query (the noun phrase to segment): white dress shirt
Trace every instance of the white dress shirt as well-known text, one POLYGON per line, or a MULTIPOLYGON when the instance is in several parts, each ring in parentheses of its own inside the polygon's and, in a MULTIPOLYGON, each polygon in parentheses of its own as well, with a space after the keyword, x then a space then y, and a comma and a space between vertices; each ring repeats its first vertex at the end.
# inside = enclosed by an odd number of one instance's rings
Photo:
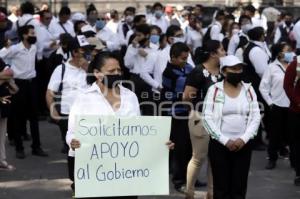
POLYGON ((216 40, 222 42, 224 38, 224 36, 222 32, 221 34, 222 28, 222 26, 220 22, 216 21, 215 21, 211 28, 210 36, 212 40, 216 40))
POLYGON ((127 47, 127 42, 126 37, 127 35, 125 37, 123 29, 123 25, 126 24, 129 29, 130 30, 126 33, 128 34, 128 32, 133 28, 127 24, 125 23, 127 22, 122 21, 124 22, 120 22, 118 25, 117 33, 119 38, 119 40, 121 44, 122 45, 126 45, 127 47))
POLYGON ((264 99, 267 103, 269 106, 273 104, 277 106, 282 107, 288 108, 290 104, 290 102, 287 96, 283 87, 284 81, 285 72, 286 70, 282 64, 277 60, 274 61, 274 62, 270 64, 268 68, 266 70, 261 81, 259 89, 264 99))
POLYGON ((37 55, 39 60, 40 60, 44 57, 48 58, 55 49, 51 48, 50 45, 56 40, 53 34, 50 32, 49 27, 45 26, 44 24, 40 23, 38 30, 36 31, 37 39, 38 55, 37 55))
POLYGON ((234 34, 231 38, 228 45, 227 54, 230 55, 234 55, 236 52, 238 46, 240 42, 240 37, 243 36, 247 38, 249 37, 245 34, 244 34, 242 30, 237 34, 234 34))
POLYGON ((49 26, 49 29, 53 36, 57 39, 59 39, 59 36, 64 33, 68 33, 72 36, 75 37, 74 25, 73 24, 70 20, 65 23, 61 26, 59 20, 57 19, 52 19, 52 20, 49 26), (63 26, 65 29, 65 30, 61 27, 63 26))
POLYGON ((268 29, 267 22, 267 18, 263 15, 259 16, 261 15, 257 15, 253 17, 252 17, 251 21, 252 20, 253 27, 263 27, 265 31, 268 29))
POLYGON ((9 15, 8 18, 11 22, 15 23, 19 18, 14 14, 13 13, 9 15))
POLYGON ((257 45, 257 46, 253 48, 252 49, 249 54, 249 58, 254 67, 257 74, 262 78, 263 75, 269 64, 269 59, 270 61, 271 54, 268 48, 267 47, 265 42, 251 41, 257 45))
POLYGON ((169 26, 169 22, 166 19, 164 15, 160 18, 159 19, 154 16, 153 15, 150 21, 150 24, 153 25, 155 25, 161 28, 161 29, 164 34, 169 26))
POLYGON ((106 46, 110 51, 119 50, 121 49, 121 43, 117 34, 112 32, 106 25, 102 30, 98 31, 99 32, 95 36, 101 40, 106 42, 106 46))
POLYGON ((112 20, 110 20, 106 25, 107 28, 115 34, 116 34, 118 29, 119 23, 120 22, 115 22, 112 20))
MULTIPOLYGON (((61 113, 64 114, 68 115, 70 113, 70 109, 73 103, 76 98, 83 90, 87 88, 86 75, 87 77, 86 71, 81 68, 76 67, 72 65, 68 62, 65 63, 65 71, 63 79, 63 84, 61 102, 61 113)), ((52 74, 48 85, 48 89, 54 92, 58 92, 61 81, 62 69, 62 65, 58 65, 52 74)))
POLYGON ((194 53, 195 51, 198 47, 202 47, 203 43, 203 35, 205 34, 201 29, 201 33, 193 28, 189 26, 186 28, 187 32, 186 30, 187 45, 191 46, 194 53))
MULTIPOLYGON (((282 35, 280 29, 281 26, 278 26, 276 29, 275 35, 274 38, 274 43, 276 44, 278 42, 282 35)), ((284 29, 288 28, 287 29, 288 34, 291 30, 293 30, 294 25, 292 23, 290 27, 287 27, 288 26, 284 23, 283 22, 283 27, 284 29)))
POLYGON ((299 49, 300 47, 300 19, 295 25, 293 29, 294 36, 297 43, 296 48, 299 49))
POLYGON ((9 60, 9 63, 11 63, 11 69, 13 70, 15 79, 22 79, 26 80, 27 79, 31 79, 36 77, 35 63, 36 59, 37 49, 36 45, 30 45, 32 46, 28 49, 24 46, 23 41, 19 43, 14 45, 8 48, 2 48, 0 51, 0 57, 6 60, 9 60))
POLYGON ((137 46, 135 49, 131 43, 127 49, 124 59, 124 63, 126 67, 130 70, 130 72, 135 74, 139 74, 142 72, 142 68, 143 68, 148 65, 151 65, 156 62, 157 57, 155 53, 156 50, 150 44, 150 47, 144 48, 143 49, 148 55, 145 57, 143 57, 138 53, 139 49, 137 46))
MULTIPOLYGON (((99 87, 96 83, 93 83, 92 86, 87 89, 77 97, 71 108, 69 116, 68 127, 68 131, 66 137, 66 143, 70 146, 71 140, 75 138, 74 131, 76 124, 76 116, 83 115, 88 115, 101 116, 110 115, 122 117, 129 116, 140 116, 140 109, 138 100, 136 96, 133 92, 126 88, 120 85, 120 93, 121 103, 119 109, 115 111, 104 95, 99 87)), ((69 156, 74 156, 75 152, 70 147, 69 154, 69 156)))

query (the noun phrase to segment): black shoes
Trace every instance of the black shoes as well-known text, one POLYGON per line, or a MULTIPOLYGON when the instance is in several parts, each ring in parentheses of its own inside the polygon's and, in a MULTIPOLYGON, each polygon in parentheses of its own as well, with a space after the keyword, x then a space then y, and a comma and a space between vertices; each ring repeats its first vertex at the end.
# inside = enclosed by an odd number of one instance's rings
POLYGON ((199 181, 198 179, 195 183, 195 187, 199 188, 200 187, 206 187, 207 185, 207 183, 199 181))
POLYGON ((16 151, 16 158, 19 159, 24 159, 25 158, 25 154, 24 151, 16 151))
POLYGON ((48 157, 48 154, 40 148, 32 150, 32 155, 43 157, 48 157))
POLYGON ((268 164, 266 165, 265 169, 269 170, 273 170, 276 166, 276 161, 269 160, 268 164))
POLYGON ((297 176, 294 181, 294 185, 296 186, 300 186, 300 176, 297 176))

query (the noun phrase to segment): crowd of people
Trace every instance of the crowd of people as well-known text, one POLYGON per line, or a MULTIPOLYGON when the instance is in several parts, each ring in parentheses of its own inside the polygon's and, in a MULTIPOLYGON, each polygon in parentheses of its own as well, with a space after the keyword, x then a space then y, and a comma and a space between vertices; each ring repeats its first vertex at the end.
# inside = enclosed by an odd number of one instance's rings
MULTIPOLYGON (((45 4, 37 11, 35 6, 29 1, 21 4, 19 8, 14 7, 9 15, 5 7, 0 9, 0 169, 10 171, 17 168, 6 161, 5 142, 8 136, 9 145, 15 147, 15 156, 19 159, 27 158, 22 141, 32 140, 32 156, 48 157, 48 153, 41 147, 39 121, 44 116, 50 116, 51 122, 58 125, 61 136, 61 152, 68 155, 69 178, 74 182, 74 150, 80 147, 81 142, 74 137, 74 125, 75 115, 82 114, 126 116, 144 115, 149 116, 163 115, 172 117, 170 141, 166 144, 171 148, 170 155, 171 180, 176 190, 185 194, 187 199, 193 199, 195 187, 206 185, 197 179, 200 169, 207 162, 207 199, 241 199, 246 197, 248 175, 251 162, 252 150, 267 150, 268 161, 265 168, 269 170, 275 169, 279 157, 289 159, 291 167, 295 170, 294 184, 300 187, 300 56, 300 21, 295 19, 292 13, 280 12, 273 7, 258 10, 252 5, 247 5, 233 12, 225 8, 216 10, 210 20, 204 5, 186 6, 165 6, 160 3, 147 6, 145 12, 139 13, 135 7, 127 7, 122 14, 115 10, 102 15, 92 3, 88 6, 85 14, 71 11, 70 7, 61 7, 58 16, 54 16, 50 9, 45 4), (27 133, 28 126, 31 134, 27 133)), ((76 189, 73 182, 71 189, 76 189)))

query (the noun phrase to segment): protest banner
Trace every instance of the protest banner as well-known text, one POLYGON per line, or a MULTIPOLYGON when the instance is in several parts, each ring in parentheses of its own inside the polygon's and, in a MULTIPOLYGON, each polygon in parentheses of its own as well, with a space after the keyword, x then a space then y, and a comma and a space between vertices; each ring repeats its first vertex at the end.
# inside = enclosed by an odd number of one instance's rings
POLYGON ((170 135, 171 121, 171 117, 154 117, 150 116, 128 117, 121 118, 113 116, 78 116, 76 120, 75 136, 81 143, 81 147, 75 150, 75 169, 74 173, 75 183, 75 197, 97 197, 120 196, 145 195, 169 195, 169 168, 168 164, 169 158, 169 151, 166 145, 170 135))

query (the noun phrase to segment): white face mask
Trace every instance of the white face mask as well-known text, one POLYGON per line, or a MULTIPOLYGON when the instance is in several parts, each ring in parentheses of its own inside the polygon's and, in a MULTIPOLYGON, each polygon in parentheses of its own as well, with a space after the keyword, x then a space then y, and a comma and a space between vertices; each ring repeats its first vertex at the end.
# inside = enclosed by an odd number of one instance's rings
POLYGON ((244 33, 246 33, 251 29, 253 28, 252 24, 244 24, 246 25, 242 25, 241 28, 244 33))
POLYGON ((183 36, 179 37, 173 37, 173 44, 179 42, 180 42, 184 43, 185 41, 185 37, 183 36))

